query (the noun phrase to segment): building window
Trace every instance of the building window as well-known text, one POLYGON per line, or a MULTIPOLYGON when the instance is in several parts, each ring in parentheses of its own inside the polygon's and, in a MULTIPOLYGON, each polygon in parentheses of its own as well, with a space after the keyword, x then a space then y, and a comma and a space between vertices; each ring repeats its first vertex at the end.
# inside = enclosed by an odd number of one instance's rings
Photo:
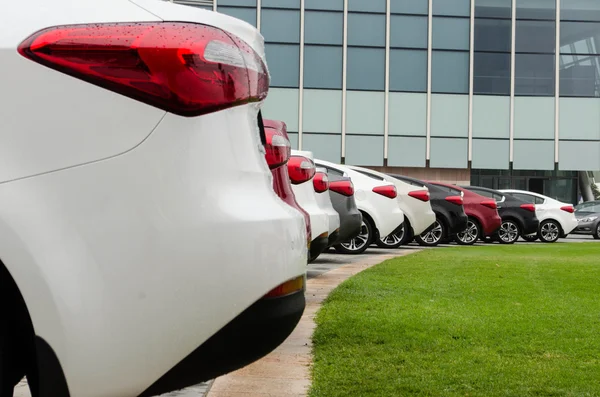
MULTIPOLYGON (((571 21, 561 20, 560 43, 560 97, 600 97, 600 22, 588 21, 571 21)), ((565 14, 572 17, 584 18, 572 9, 570 13, 565 14)), ((594 10, 594 5, 590 11, 589 19, 595 15, 594 10)))
POLYGON ((515 96, 554 96, 555 90, 556 5, 554 0, 541 1, 535 0, 516 0, 516 6, 517 22, 516 20, 515 55, 515 96))

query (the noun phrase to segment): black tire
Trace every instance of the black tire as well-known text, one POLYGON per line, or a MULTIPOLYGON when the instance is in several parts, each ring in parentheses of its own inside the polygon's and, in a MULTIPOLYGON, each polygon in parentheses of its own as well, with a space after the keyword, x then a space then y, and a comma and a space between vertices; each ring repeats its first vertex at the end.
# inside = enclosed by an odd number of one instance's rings
POLYGON ((467 226, 463 231, 457 234, 454 238, 455 242, 460 245, 468 246, 472 245, 480 239, 481 233, 481 228, 476 220, 470 217, 469 217, 468 221, 467 226))
POLYGON ((20 318, 15 306, 12 289, 4 275, 0 273, 0 397, 12 397, 15 387, 25 375, 26 359, 23 357, 26 353, 23 347, 21 331, 19 322, 20 318))
POLYGON ((388 249, 392 249, 397 248, 408 243, 411 239, 411 232, 406 230, 410 230, 410 226, 407 220, 405 220, 401 227, 391 234, 385 237, 380 237, 374 241, 376 245, 380 248, 388 249))
POLYGON ((596 226, 595 233, 593 234, 593 238, 597 240, 600 240, 600 224, 599 222, 596 226))
POLYGON ((529 242, 534 242, 538 240, 538 238, 537 234, 531 234, 529 235, 522 235, 521 238, 526 241, 529 242))
POLYGON ((375 233, 375 229, 370 220, 364 215, 363 218, 360 234, 355 237, 345 242, 335 245, 334 248, 338 253, 345 254, 354 254, 354 255, 363 253, 370 245, 374 238, 375 233))
POLYGON ((446 236, 446 227, 444 223, 441 219, 437 218, 436 219, 434 226, 430 231, 415 237, 415 241, 421 246, 429 247, 433 247, 439 245, 443 240, 446 236))
POLYGON ((518 223, 511 219, 502 220, 501 228, 495 233, 496 240, 503 244, 514 244, 518 239, 521 233, 521 229, 518 223))
POLYGON ((557 221, 551 220, 545 220, 540 224, 538 232, 538 237, 542 242, 549 243, 555 243, 560 237, 562 233, 560 226, 557 221))

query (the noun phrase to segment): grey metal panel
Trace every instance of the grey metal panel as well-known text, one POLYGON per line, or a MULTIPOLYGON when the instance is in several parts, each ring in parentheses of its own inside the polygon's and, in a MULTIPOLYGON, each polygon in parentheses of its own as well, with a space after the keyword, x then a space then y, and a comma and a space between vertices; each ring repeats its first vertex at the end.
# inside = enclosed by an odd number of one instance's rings
POLYGON ((432 11, 433 15, 463 16, 470 17, 470 0, 433 0, 432 11))
POLYGON ((305 44, 322 44, 343 45, 343 13, 312 11, 305 11, 305 44))
POLYGON ((266 42, 289 43, 300 43, 300 12, 294 10, 262 9, 261 22, 261 30, 266 42))
POLYGON ((554 141, 514 140, 514 148, 513 169, 518 170, 554 170, 554 141))
MULTIPOLYGON (((560 139, 591 139, 600 140, 600 99, 590 98, 560 98, 560 110, 559 125, 560 139)), ((600 151, 595 155, 600 158, 600 151)))
POLYGON ((384 91, 385 61, 385 50, 381 48, 348 47, 347 80, 347 88, 350 90, 365 90, 384 91))
POLYGON ((432 26, 432 48, 435 49, 462 50, 469 50, 470 26, 470 20, 466 18, 457 18, 435 17, 434 16, 432 26))
POLYGON ((585 171, 600 171, 600 142, 588 142, 562 141, 559 144, 559 170, 585 171))
POLYGON ((384 92, 354 91, 347 91, 346 134, 361 134, 384 135, 384 92))
POLYGON ((426 136, 427 108, 427 95, 416 93, 389 93, 389 135, 401 135, 426 136))
POLYGON ((336 163, 341 162, 341 135, 337 134, 303 134, 303 150, 311 151, 315 158, 336 163))
POLYGON ((432 56, 432 92, 437 93, 463 93, 465 94, 469 92, 469 52, 433 51, 432 56))
POLYGON ((385 13, 386 9, 386 0, 348 0, 348 7, 349 11, 374 12, 385 13))
POLYGON ((307 132, 341 134, 342 114, 342 90, 325 90, 305 89, 303 97, 303 132, 307 132))
POLYGON ((460 138, 431 138, 430 166, 436 168, 467 168, 468 164, 467 158, 468 144, 468 140, 460 138))
POLYGON ((332 10, 343 11, 344 4, 344 0, 305 0, 305 9, 309 10, 311 9, 328 10, 332 10))
POLYGON ((342 89, 342 82, 343 52, 342 47, 320 46, 306 45, 304 56, 304 88, 317 88, 342 89))
MULTIPOLYGON (((233 6, 244 6, 255 7, 257 3, 256 0, 218 0, 217 6, 218 4, 219 8, 221 5, 226 6, 232 5, 233 6)), ((212 3, 214 0, 210 2, 212 3)))
POLYGON ((426 92, 427 88, 427 50, 408 50, 392 49, 390 52, 390 91, 426 92))
POLYGON ((554 98, 548 97, 516 97, 514 107, 514 138, 554 139, 554 98))
POLYGON ((266 8, 266 7, 283 8, 300 9, 300 0, 262 0, 261 5, 261 7, 266 8))
POLYGON ((267 63, 271 77, 270 87, 290 87, 297 88, 299 85, 299 45, 289 44, 273 44, 267 43, 265 47, 267 63))
POLYGON ((464 95, 455 95, 433 94, 431 100, 431 136, 468 137, 468 129, 469 103, 468 96, 464 95))
POLYGON ((262 108, 262 114, 265 119, 271 119, 285 122, 289 131, 298 131, 298 115, 299 93, 299 89, 279 88, 270 88, 269 91, 268 96, 262 108))
POLYGON ((256 8, 231 7, 219 6, 218 8, 218 12, 229 15, 236 18, 240 19, 254 26, 256 26, 257 19, 256 8))
POLYGON ((474 139, 473 140, 472 168, 487 169, 498 169, 505 170, 509 169, 509 140, 474 139))
POLYGON ((383 158, 384 136, 358 136, 346 135, 346 150, 345 163, 348 164, 362 166, 383 166, 383 158))
POLYGON ((473 98, 473 137, 478 138, 509 138, 510 132, 510 98, 505 96, 493 96, 475 95, 473 98))
POLYGON ((391 0, 391 12, 394 13, 417 14, 428 15, 428 0, 391 0))
POLYGON ((428 37, 428 19, 424 16, 418 16, 392 15, 390 23, 390 47, 427 49, 428 37))
POLYGON ((385 47, 385 32, 386 20, 385 15, 352 13, 349 13, 348 18, 348 46, 366 46, 385 47))
POLYGON ((388 166, 411 167, 426 167, 426 137, 403 137, 389 136, 388 161, 388 166))

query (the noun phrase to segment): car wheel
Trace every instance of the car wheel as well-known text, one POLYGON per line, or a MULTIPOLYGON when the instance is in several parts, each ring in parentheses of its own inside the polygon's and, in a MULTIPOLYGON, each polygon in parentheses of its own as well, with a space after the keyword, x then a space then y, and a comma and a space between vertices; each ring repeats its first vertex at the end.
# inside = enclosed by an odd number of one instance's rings
POLYGON ((473 245, 479 238, 480 234, 480 228, 477 222, 473 219, 469 218, 466 229, 459 233, 455 237, 455 242, 460 245, 473 245))
POLYGON ((596 227, 596 229, 594 235, 593 234, 594 239, 600 239, 600 223, 598 223, 596 227))
POLYGON ((374 236, 374 227, 369 219, 363 217, 360 233, 355 237, 347 241, 334 246, 335 251, 343 254, 359 254, 365 251, 368 247, 372 241, 374 236))
POLYGON ((407 238, 406 227, 406 223, 403 223, 400 229, 385 237, 377 239, 375 243, 378 247, 383 248, 390 249, 397 248, 402 245, 406 243, 407 238))
POLYGON ((446 233, 444 224, 440 220, 436 218, 433 228, 429 231, 420 235, 415 237, 416 242, 421 246, 431 246, 429 247, 437 246, 441 242, 444 237, 446 233))
POLYGON ((542 241, 548 243, 552 243, 556 242, 559 238, 561 233, 560 231, 560 227, 556 221, 552 220, 545 220, 540 226, 538 233, 538 238, 542 241))
POLYGON ((515 221, 511 220, 503 220, 500 229, 496 233, 497 240, 502 244, 511 244, 515 243, 518 239, 520 234, 520 229, 518 225, 515 221))

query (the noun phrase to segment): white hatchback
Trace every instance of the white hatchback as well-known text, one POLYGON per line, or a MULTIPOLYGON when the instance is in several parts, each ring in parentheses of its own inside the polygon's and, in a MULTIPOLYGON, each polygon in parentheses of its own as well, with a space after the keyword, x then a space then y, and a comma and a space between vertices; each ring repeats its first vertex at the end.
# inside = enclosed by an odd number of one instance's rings
POLYGON ((431 207, 429 192, 428 188, 415 186, 380 172, 360 167, 352 166, 347 167, 375 179, 394 183, 398 192, 397 200, 400 207, 404 213, 405 219, 404 227, 400 230, 386 236, 382 236, 374 243, 383 248, 396 248, 413 240, 414 236, 418 236, 427 231, 433 226, 436 220, 436 216, 431 207))
POLYGON ((263 38, 252 25, 221 14, 155 0, 33 0, 25 2, 0 1, 0 111, 2 118, 0 158, 0 395, 12 395, 11 389, 25 374, 41 396, 151 396, 195 384, 241 367, 270 352, 291 333, 303 312, 307 253, 304 217, 274 193, 271 174, 265 160, 265 133, 260 127, 259 111, 268 91, 269 79, 265 63, 263 38))
MULTIPOLYGON (((330 216, 327 210, 321 203, 315 188, 313 180, 316 174, 316 168, 311 152, 292 150, 290 159, 288 163, 288 170, 294 194, 298 203, 310 216, 311 228, 311 239, 309 257, 309 262, 313 261, 329 246, 330 224, 330 216)), ((339 228, 339 214, 332 222, 333 232, 339 228)))
POLYGON ((540 194, 521 190, 507 189, 500 191, 530 203, 535 204, 535 211, 540 223, 537 235, 521 236, 528 241, 533 241, 539 238, 543 242, 551 243, 555 242, 560 238, 564 238, 578 226, 578 222, 574 213, 574 209, 573 205, 556 200, 540 194))
POLYGON ((341 243, 336 249, 342 252, 355 254, 364 252, 371 243, 377 240, 381 236, 386 236, 399 230, 402 226, 405 218, 404 213, 400 208, 396 199, 398 193, 394 183, 374 179, 346 166, 316 159, 316 166, 326 168, 328 173, 333 173, 337 175, 350 177, 354 185, 355 191, 354 195, 357 207, 363 214, 363 224, 360 235, 349 241, 341 243))

